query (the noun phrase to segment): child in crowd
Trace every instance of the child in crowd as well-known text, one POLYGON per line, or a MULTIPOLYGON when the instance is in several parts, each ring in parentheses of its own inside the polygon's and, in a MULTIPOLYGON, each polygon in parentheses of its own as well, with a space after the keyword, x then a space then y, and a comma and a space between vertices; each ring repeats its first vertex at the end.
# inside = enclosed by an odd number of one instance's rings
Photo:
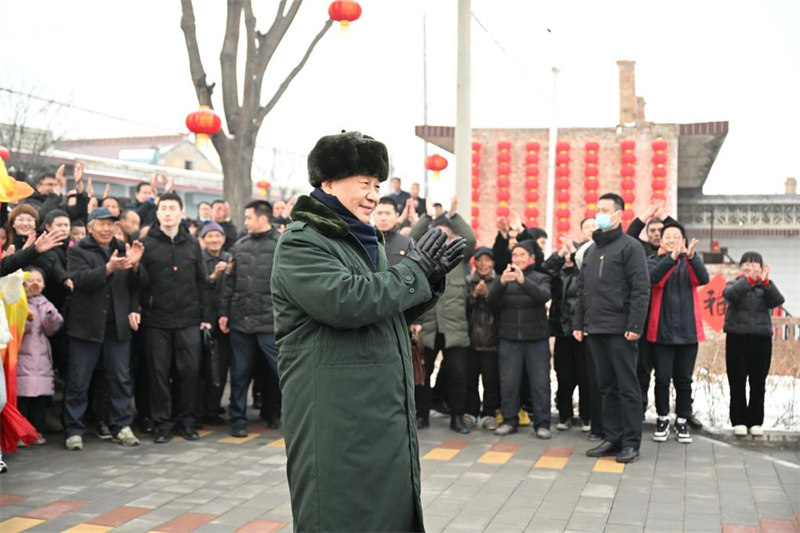
POLYGON ((727 373, 730 389, 730 418, 736 436, 747 436, 748 428, 752 436, 763 436, 765 384, 771 362, 772 344, 772 332, 771 309, 783 304, 784 298, 769 277, 770 272, 769 265, 764 265, 762 257, 758 252, 745 252, 740 261, 741 274, 727 284, 722 296, 727 303, 724 326, 726 334, 726 359, 727 373), (749 379, 750 397, 748 403, 744 386, 749 379))
POLYGON ((47 338, 57 332, 63 326, 63 319, 56 308, 42 293, 45 285, 42 271, 34 267, 27 267, 28 276, 24 283, 25 290, 28 301, 29 312, 24 335, 19 350, 17 373, 18 409, 28 419, 40 434, 37 444, 44 444, 45 415, 48 403, 54 392, 54 373, 50 342, 47 338))
POLYGON ((87 233, 85 223, 81 220, 73 220, 70 231, 70 246, 76 244, 86 237, 87 233))

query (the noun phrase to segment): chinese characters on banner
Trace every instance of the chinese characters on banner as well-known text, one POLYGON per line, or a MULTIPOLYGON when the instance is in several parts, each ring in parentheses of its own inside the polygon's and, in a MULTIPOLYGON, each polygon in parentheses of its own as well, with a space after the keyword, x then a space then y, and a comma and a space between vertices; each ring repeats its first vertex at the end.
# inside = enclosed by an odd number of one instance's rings
POLYGON ((703 321, 709 325, 713 330, 719 333, 723 329, 725 314, 727 307, 727 302, 723 299, 722 294, 727 282, 721 275, 715 275, 707 285, 698 288, 698 297, 701 308, 701 314, 703 321))

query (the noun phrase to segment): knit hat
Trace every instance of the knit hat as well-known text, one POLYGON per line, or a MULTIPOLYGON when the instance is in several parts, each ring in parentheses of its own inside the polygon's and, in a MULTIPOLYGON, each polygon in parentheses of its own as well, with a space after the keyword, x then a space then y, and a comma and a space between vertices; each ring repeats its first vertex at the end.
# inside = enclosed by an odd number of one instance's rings
POLYGON ((535 257, 535 264, 540 265, 543 263, 544 257, 543 253, 537 242, 534 240, 527 239, 519 242, 514 246, 512 250, 518 248, 522 248, 535 257))
POLYGON ((668 228, 673 227, 678 229, 682 235, 683 239, 686 240, 686 232, 684 227, 678 222, 670 218, 663 222, 663 226, 661 230, 662 237, 664 233, 668 228))
POLYGON ((344 179, 351 176, 362 175, 377 177, 381 183, 388 178, 389 170, 389 160, 386 146, 373 138, 354 131, 350 132, 344 132, 340 134, 325 136, 318 140, 308 157, 308 165, 309 181, 312 186, 319 187, 323 181, 344 179))
POLYGON ((217 222, 209 221, 203 226, 200 232, 200 237, 203 238, 208 232, 216 231, 220 233, 224 236, 226 235, 224 230, 217 222))
POLYGON ((491 259, 495 259, 494 258, 493 250, 490 248, 485 246, 481 246, 476 250, 474 254, 474 258, 477 260, 481 255, 486 255, 490 257, 491 259))

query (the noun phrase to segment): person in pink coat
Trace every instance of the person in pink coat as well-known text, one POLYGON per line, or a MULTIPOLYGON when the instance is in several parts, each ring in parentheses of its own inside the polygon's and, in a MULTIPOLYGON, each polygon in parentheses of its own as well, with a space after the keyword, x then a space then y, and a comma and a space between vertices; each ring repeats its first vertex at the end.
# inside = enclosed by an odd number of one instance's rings
POLYGON ((28 303, 29 313, 22 342, 19 349, 17 372, 18 409, 27 418, 40 434, 37 444, 44 444, 45 413, 54 391, 54 373, 50 342, 48 338, 57 332, 63 326, 63 318, 55 307, 42 293, 45 285, 42 271, 34 267, 28 267, 28 276, 24 284, 28 303))

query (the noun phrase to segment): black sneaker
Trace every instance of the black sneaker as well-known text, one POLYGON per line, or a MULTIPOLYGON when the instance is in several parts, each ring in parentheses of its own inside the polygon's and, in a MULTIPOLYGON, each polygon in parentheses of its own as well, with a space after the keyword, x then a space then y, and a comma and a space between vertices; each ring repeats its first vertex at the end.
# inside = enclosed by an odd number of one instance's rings
POLYGON ((654 441, 659 442, 665 442, 667 439, 670 432, 669 425, 669 419, 663 419, 659 418, 656 424, 656 428, 652 437, 654 441))
POLYGON ((698 420, 694 414, 691 414, 687 419, 689 426, 694 429, 698 430, 702 429, 703 426, 699 419, 698 420))
POLYGON ((113 436, 108 426, 105 422, 101 422, 97 424, 96 431, 96 435, 99 439, 104 440, 110 440, 113 436))
POLYGON ((688 422, 684 421, 685 422, 676 422, 675 426, 676 430, 676 435, 678 442, 687 444, 692 442, 692 438, 690 432, 688 422))

